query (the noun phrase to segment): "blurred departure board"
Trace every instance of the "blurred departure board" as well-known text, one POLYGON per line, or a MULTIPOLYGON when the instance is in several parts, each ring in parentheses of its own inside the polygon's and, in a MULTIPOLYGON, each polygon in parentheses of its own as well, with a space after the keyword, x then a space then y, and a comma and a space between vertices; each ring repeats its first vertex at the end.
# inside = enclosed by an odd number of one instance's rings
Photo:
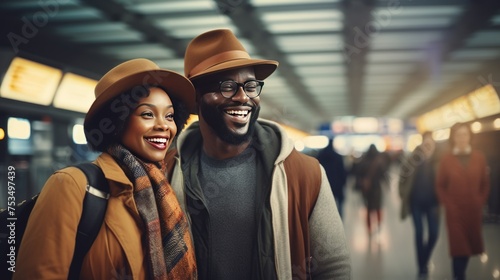
POLYGON ((51 105, 53 98, 62 76, 62 70, 55 68, 19 57, 15 57, 12 61, 7 71, 0 87, 0 96, 6 98, 43 105, 51 105))

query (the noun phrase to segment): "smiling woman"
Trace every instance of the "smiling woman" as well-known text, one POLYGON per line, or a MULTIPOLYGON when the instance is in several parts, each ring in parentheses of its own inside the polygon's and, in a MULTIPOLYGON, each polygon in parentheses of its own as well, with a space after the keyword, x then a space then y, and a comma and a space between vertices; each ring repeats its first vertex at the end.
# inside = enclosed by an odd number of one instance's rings
MULTIPOLYGON (((81 264, 81 271, 76 272, 80 279, 112 279, 117 278, 146 279, 196 279, 196 266, 194 250, 186 218, 165 175, 166 167, 164 159, 168 149, 178 133, 183 127, 194 104, 194 89, 191 82, 178 73, 160 68, 154 63, 145 59, 134 59, 118 65, 102 77, 95 87, 96 98, 86 116, 84 124, 85 135, 91 148, 102 153, 94 163, 101 168, 109 185, 110 193, 103 225, 92 246, 81 264)), ((75 249, 75 240, 82 209, 82 204, 86 186, 85 175, 76 167, 69 167, 55 172, 47 181, 32 212, 19 252, 15 279, 46 279, 51 278, 66 279, 69 274, 74 275, 72 259, 75 249)))
POLYGON ((165 158, 166 151, 177 132, 177 127, 174 121, 174 110, 171 99, 163 89, 155 87, 149 88, 149 95, 139 100, 139 103, 131 113, 126 127, 121 138, 124 146, 137 156, 142 159, 149 162, 158 162, 165 158))

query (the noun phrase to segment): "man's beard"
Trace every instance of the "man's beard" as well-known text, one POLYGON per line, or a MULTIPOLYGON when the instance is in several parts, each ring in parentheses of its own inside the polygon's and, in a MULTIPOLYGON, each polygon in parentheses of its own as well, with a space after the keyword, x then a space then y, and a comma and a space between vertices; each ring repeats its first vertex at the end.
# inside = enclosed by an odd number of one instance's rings
POLYGON ((249 141, 253 134, 255 129, 255 124, 257 120, 260 110, 260 106, 253 107, 251 113, 251 117, 248 125, 248 129, 246 133, 242 135, 236 134, 229 130, 224 120, 224 116, 225 112, 219 109, 221 106, 208 106, 205 102, 201 102, 200 107, 201 114, 206 122, 215 132, 218 137, 225 142, 232 145, 238 145, 249 141))

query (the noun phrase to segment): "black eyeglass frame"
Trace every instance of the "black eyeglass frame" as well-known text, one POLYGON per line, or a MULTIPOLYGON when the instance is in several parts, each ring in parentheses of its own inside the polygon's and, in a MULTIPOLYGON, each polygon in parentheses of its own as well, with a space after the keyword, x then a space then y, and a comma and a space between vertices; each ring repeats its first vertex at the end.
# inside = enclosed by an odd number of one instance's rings
POLYGON ((222 81, 219 81, 219 93, 224 97, 229 99, 230 98, 234 97, 239 90, 240 87, 243 88, 244 93, 251 99, 256 98, 261 94, 263 86, 264 86, 264 81, 260 80, 249 80, 243 83, 239 83, 233 80, 226 80, 222 81), (250 96, 246 90, 245 89, 246 84, 252 82, 257 82, 259 87, 258 93, 254 96, 250 96), (234 91, 230 96, 226 96, 222 90, 222 84, 227 82, 231 82, 235 84, 236 84, 235 90, 234 91))

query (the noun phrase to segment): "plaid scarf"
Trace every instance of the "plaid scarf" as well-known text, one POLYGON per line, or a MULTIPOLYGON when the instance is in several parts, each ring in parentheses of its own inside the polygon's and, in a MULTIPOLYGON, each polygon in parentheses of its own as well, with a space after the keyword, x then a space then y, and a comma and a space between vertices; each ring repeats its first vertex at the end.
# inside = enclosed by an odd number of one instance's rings
POLYGON ((124 169, 134 185, 134 197, 139 214, 143 221, 146 228, 146 250, 150 274, 150 279, 197 279, 197 273, 195 256, 187 220, 171 187, 165 175, 166 165, 163 161, 158 163, 146 163, 137 158, 128 150, 120 145, 114 145, 108 149, 108 153, 112 155, 124 169))

